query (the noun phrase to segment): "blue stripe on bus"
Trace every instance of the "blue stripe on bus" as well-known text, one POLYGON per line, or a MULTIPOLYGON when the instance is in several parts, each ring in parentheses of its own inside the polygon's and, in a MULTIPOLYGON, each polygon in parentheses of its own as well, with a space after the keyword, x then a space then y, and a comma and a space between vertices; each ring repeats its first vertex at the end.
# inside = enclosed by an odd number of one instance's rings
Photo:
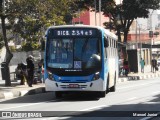
MULTIPOLYGON (((104 54, 102 54, 102 72, 101 72, 100 76, 104 81, 105 79, 105 67, 107 67, 103 64, 105 64, 104 59, 104 54)), ((102 52, 100 53, 104 53, 104 48, 103 50, 104 46, 104 30, 102 29, 100 30, 102 31, 101 34, 102 40, 101 38, 102 42, 101 40, 102 44, 102 52)))
POLYGON ((71 76, 73 77, 67 76, 60 76, 54 75, 54 77, 55 81, 60 82, 87 82, 92 81, 92 80, 94 76, 94 74, 87 76, 71 76))

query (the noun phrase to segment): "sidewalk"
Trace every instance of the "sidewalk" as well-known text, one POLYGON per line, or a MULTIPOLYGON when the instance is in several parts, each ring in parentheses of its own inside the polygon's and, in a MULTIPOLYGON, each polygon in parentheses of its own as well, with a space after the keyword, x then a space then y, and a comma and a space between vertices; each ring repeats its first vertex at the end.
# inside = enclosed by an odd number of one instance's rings
MULTIPOLYGON (((36 94, 41 93, 45 93, 45 85, 46 84, 42 83, 33 84, 33 87, 28 87, 28 85, 20 85, 20 80, 16 81, 13 81, 12 79, 11 87, 5 87, 5 81, 0 79, 0 99, 6 99, 10 98, 19 97, 23 96, 36 94)), ((128 74, 128 77, 124 76, 120 76, 117 82, 118 83, 122 83, 127 81, 136 80, 146 79, 159 77, 160 79, 160 71, 155 72, 157 73, 152 73, 148 71, 149 72, 141 73, 132 73, 128 74)))
POLYGON ((155 72, 157 73, 148 72, 140 73, 130 73, 129 72, 128 77, 124 76, 120 76, 118 80, 118 83, 129 81, 134 80, 139 80, 146 79, 155 78, 159 77, 160 79, 160 71, 155 72))
POLYGON ((9 87, 5 87, 5 82, 4 80, 0 80, 0 99, 6 99, 10 98, 19 97, 23 96, 36 94, 40 93, 44 93, 45 91, 45 87, 44 83, 41 83, 33 84, 33 87, 29 87, 28 85, 20 85, 20 80, 14 81, 11 82, 11 86, 9 87))

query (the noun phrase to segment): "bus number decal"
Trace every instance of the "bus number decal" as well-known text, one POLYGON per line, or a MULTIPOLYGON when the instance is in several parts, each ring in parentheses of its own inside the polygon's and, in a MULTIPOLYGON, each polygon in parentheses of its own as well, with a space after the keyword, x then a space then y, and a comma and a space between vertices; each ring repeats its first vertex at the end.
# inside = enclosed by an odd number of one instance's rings
POLYGON ((56 32, 56 36, 93 36, 95 34, 93 30, 75 30, 71 29, 73 30, 55 30, 56 32))
POLYGON ((65 36, 71 35, 68 33, 70 32, 66 30, 60 31, 61 30, 57 31, 57 35, 60 36, 62 35, 65 36))

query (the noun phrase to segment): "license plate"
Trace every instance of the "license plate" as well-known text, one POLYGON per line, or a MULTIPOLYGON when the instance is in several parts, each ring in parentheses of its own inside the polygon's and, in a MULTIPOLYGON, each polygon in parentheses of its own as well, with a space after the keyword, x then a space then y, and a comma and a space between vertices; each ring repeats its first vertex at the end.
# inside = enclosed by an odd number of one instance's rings
POLYGON ((69 84, 69 88, 79 88, 79 85, 77 84, 69 84))

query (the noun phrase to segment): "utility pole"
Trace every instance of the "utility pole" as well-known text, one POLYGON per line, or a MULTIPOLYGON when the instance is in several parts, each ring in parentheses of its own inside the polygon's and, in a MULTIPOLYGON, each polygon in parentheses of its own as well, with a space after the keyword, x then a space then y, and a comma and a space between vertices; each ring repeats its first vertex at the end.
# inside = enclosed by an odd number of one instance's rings
POLYGON ((136 37, 135 35, 136 39, 136 49, 138 49, 138 45, 137 34, 137 18, 136 21, 136 37))
POLYGON ((96 0, 94 0, 95 4, 95 26, 97 26, 97 17, 96 16, 97 10, 96 5, 97 7, 96 0))
MULTIPOLYGON (((143 24, 139 24, 139 38, 140 50, 140 58, 142 58, 142 45, 141 36, 141 32, 142 28, 141 25, 143 24)), ((143 57, 143 59, 144 59, 144 58, 143 57)))
POLYGON ((152 45, 153 35, 152 22, 152 15, 154 11, 154 9, 150 15, 150 27, 151 33, 152 34, 151 37, 150 45, 151 43, 150 48, 150 58, 151 70, 152 73, 152 45))
POLYGON ((78 9, 79 17, 79 25, 81 23, 80 18, 80 9, 78 9))

